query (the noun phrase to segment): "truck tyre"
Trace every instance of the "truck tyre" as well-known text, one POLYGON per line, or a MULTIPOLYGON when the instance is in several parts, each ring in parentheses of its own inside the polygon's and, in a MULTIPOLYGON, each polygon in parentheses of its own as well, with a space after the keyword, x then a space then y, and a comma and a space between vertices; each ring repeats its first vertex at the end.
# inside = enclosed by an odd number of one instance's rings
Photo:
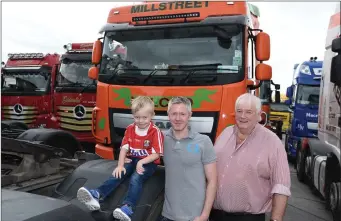
POLYGON ((54 147, 61 148, 65 150, 70 153, 72 157, 74 156, 75 152, 81 149, 81 146, 77 139, 70 133, 61 130, 51 129, 37 128, 39 129, 30 129, 19 135, 17 139, 29 141, 39 141, 43 144, 45 144, 54 147))
POLYGON ((161 192, 161 193, 155 201, 152 206, 150 210, 149 215, 146 219, 145 221, 158 221, 161 215, 163 207, 164 199, 164 192, 161 192))
POLYGON ((330 184, 328 184, 327 191, 328 196, 328 200, 326 201, 330 210, 331 210, 333 218, 333 221, 341 221, 341 191, 340 186, 341 188, 341 183, 339 182, 333 182, 330 184))
POLYGON ((306 179, 305 170, 305 165, 306 155, 305 151, 303 151, 300 147, 299 149, 296 153, 296 171, 297 177, 299 181, 304 183, 306 179))

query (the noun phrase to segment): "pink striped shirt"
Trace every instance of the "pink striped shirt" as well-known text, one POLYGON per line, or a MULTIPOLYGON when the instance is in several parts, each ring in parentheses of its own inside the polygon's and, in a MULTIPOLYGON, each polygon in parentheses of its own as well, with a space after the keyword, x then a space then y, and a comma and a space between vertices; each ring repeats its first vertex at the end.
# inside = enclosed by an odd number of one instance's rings
POLYGON ((217 139, 214 146, 217 157, 218 183, 218 188, 216 198, 213 207, 226 212, 243 212, 255 214, 270 212, 272 207, 272 194, 276 193, 288 196, 291 196, 290 188, 291 184, 289 167, 285 150, 281 140, 273 132, 257 123, 254 130, 245 141, 236 148, 236 134, 237 130, 236 126, 231 126, 225 129, 217 139))

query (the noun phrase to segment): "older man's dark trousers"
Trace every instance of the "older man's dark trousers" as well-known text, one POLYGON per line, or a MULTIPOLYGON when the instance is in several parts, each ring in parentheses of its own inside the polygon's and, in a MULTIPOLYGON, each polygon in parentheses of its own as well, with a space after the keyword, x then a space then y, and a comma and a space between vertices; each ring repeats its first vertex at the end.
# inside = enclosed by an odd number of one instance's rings
POLYGON ((265 214, 256 214, 238 213, 228 213, 221 210, 217 210, 213 209, 210 214, 209 221, 265 221, 265 214))

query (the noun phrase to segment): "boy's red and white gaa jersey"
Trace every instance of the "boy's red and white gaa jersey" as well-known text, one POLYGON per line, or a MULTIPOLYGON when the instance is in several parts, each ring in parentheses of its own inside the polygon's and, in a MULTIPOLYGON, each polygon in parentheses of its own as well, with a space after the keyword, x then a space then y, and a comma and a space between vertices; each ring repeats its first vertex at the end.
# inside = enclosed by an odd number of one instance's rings
MULTIPOLYGON (((129 125, 126 129, 124 137, 122 141, 121 147, 128 146, 129 148, 128 156, 133 157, 144 158, 154 153, 159 153, 161 156, 163 153, 163 145, 164 137, 162 133, 158 127, 154 124, 153 125, 152 121, 145 136, 141 136, 136 133, 136 127, 137 127, 135 123, 129 125)), ((159 159, 154 162, 156 163, 160 163, 160 159, 159 159)))

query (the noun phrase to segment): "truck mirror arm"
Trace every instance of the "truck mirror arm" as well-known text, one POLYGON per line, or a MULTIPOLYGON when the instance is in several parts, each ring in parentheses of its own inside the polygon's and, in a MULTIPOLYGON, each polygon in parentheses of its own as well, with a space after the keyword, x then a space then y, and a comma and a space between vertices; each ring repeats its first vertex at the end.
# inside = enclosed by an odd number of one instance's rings
POLYGON ((261 86, 263 83, 263 81, 260 81, 258 85, 248 85, 247 88, 251 90, 254 90, 260 87, 261 87, 261 86))

